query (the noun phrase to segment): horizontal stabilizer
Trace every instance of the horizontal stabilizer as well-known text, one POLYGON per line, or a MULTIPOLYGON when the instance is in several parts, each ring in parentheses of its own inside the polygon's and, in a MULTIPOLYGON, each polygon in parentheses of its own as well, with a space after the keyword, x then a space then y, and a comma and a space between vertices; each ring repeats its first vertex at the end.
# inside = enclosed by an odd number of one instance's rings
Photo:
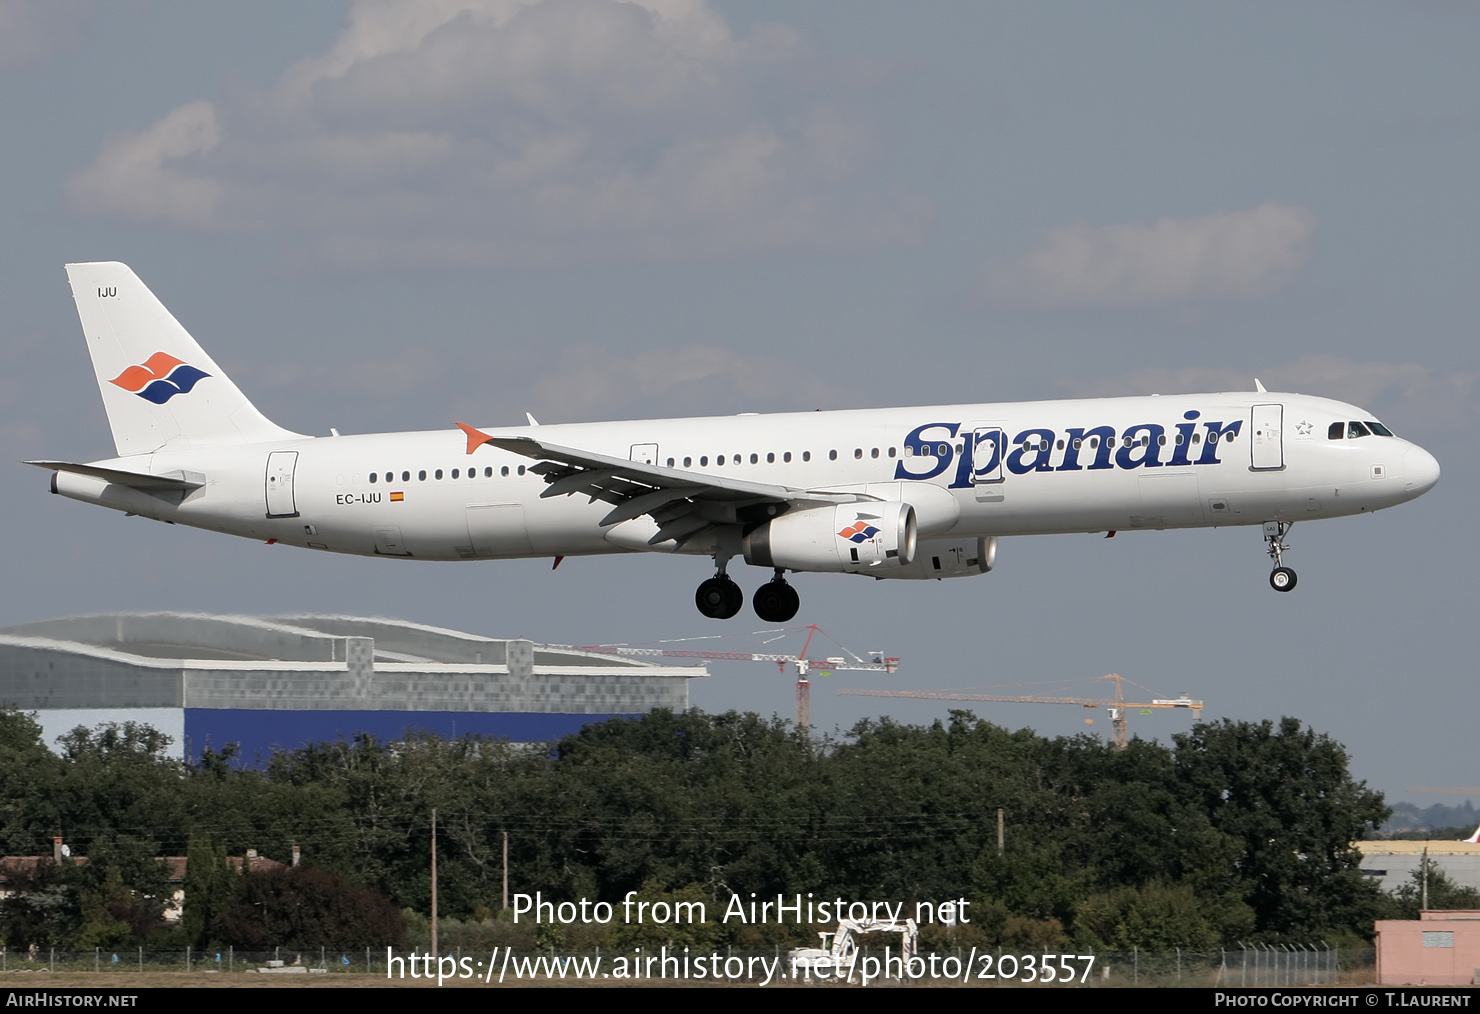
POLYGON ((197 473, 178 471, 168 475, 158 475, 90 465, 58 461, 37 460, 24 463, 55 471, 65 472, 98 478, 108 482, 141 490, 169 490, 190 491, 205 486, 205 479, 197 473))

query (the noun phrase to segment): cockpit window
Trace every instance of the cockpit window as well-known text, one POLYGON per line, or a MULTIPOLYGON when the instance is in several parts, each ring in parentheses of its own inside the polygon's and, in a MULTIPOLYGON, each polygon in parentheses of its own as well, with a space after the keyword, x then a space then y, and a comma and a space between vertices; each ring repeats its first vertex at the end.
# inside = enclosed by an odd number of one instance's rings
POLYGON ((1343 439, 1346 425, 1344 422, 1336 422, 1331 424, 1328 430, 1328 440, 1339 440, 1343 439))
POLYGON ((1367 420, 1365 426, 1374 434, 1380 436, 1391 437, 1395 435, 1386 427, 1377 421, 1367 420))
POLYGON ((1354 439, 1371 435, 1370 432, 1362 422, 1356 421, 1350 421, 1348 424, 1348 439, 1354 439))

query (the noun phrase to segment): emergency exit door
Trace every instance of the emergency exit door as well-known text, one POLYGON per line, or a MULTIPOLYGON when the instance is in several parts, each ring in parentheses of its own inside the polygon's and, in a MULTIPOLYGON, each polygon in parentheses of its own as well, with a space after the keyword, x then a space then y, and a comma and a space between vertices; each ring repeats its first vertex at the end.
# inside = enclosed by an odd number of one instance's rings
POLYGON ((1283 406, 1279 404, 1265 404, 1252 406, 1251 429, 1251 466, 1253 470, 1280 470, 1284 468, 1282 441, 1282 422, 1283 406))
POLYGON ((267 460, 265 484, 266 514, 269 518, 297 517, 294 493, 294 476, 298 451, 276 451, 270 453, 267 460))

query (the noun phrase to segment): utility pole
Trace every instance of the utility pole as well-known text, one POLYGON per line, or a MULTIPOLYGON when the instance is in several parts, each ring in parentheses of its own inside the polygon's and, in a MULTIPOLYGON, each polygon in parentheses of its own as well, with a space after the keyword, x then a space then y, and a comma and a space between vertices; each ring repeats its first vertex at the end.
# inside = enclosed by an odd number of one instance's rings
POLYGON ((432 809, 431 825, 431 954, 434 961, 438 956, 438 894, 437 890, 436 841, 436 808, 432 809))
POLYGON ((503 842, 503 867, 502 890, 502 906, 505 911, 508 907, 508 832, 506 830, 502 832, 503 842))
POLYGON ((997 848, 999 856, 1003 855, 1004 851, 1004 812, 1002 807, 997 808, 997 848))
POLYGON ((1421 901, 1421 911, 1428 911, 1428 872, 1429 868, 1428 853, 1428 847, 1425 846, 1422 856, 1421 864, 1422 874, 1421 901))

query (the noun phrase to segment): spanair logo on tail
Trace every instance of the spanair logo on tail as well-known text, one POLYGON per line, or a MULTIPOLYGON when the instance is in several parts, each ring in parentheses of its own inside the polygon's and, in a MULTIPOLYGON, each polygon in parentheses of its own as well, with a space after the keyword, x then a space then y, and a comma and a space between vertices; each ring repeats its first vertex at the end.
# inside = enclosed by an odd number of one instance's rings
POLYGON ((121 388, 157 405, 163 405, 176 395, 190 392, 196 383, 210 375, 164 352, 157 352, 141 365, 130 366, 110 382, 121 388))

